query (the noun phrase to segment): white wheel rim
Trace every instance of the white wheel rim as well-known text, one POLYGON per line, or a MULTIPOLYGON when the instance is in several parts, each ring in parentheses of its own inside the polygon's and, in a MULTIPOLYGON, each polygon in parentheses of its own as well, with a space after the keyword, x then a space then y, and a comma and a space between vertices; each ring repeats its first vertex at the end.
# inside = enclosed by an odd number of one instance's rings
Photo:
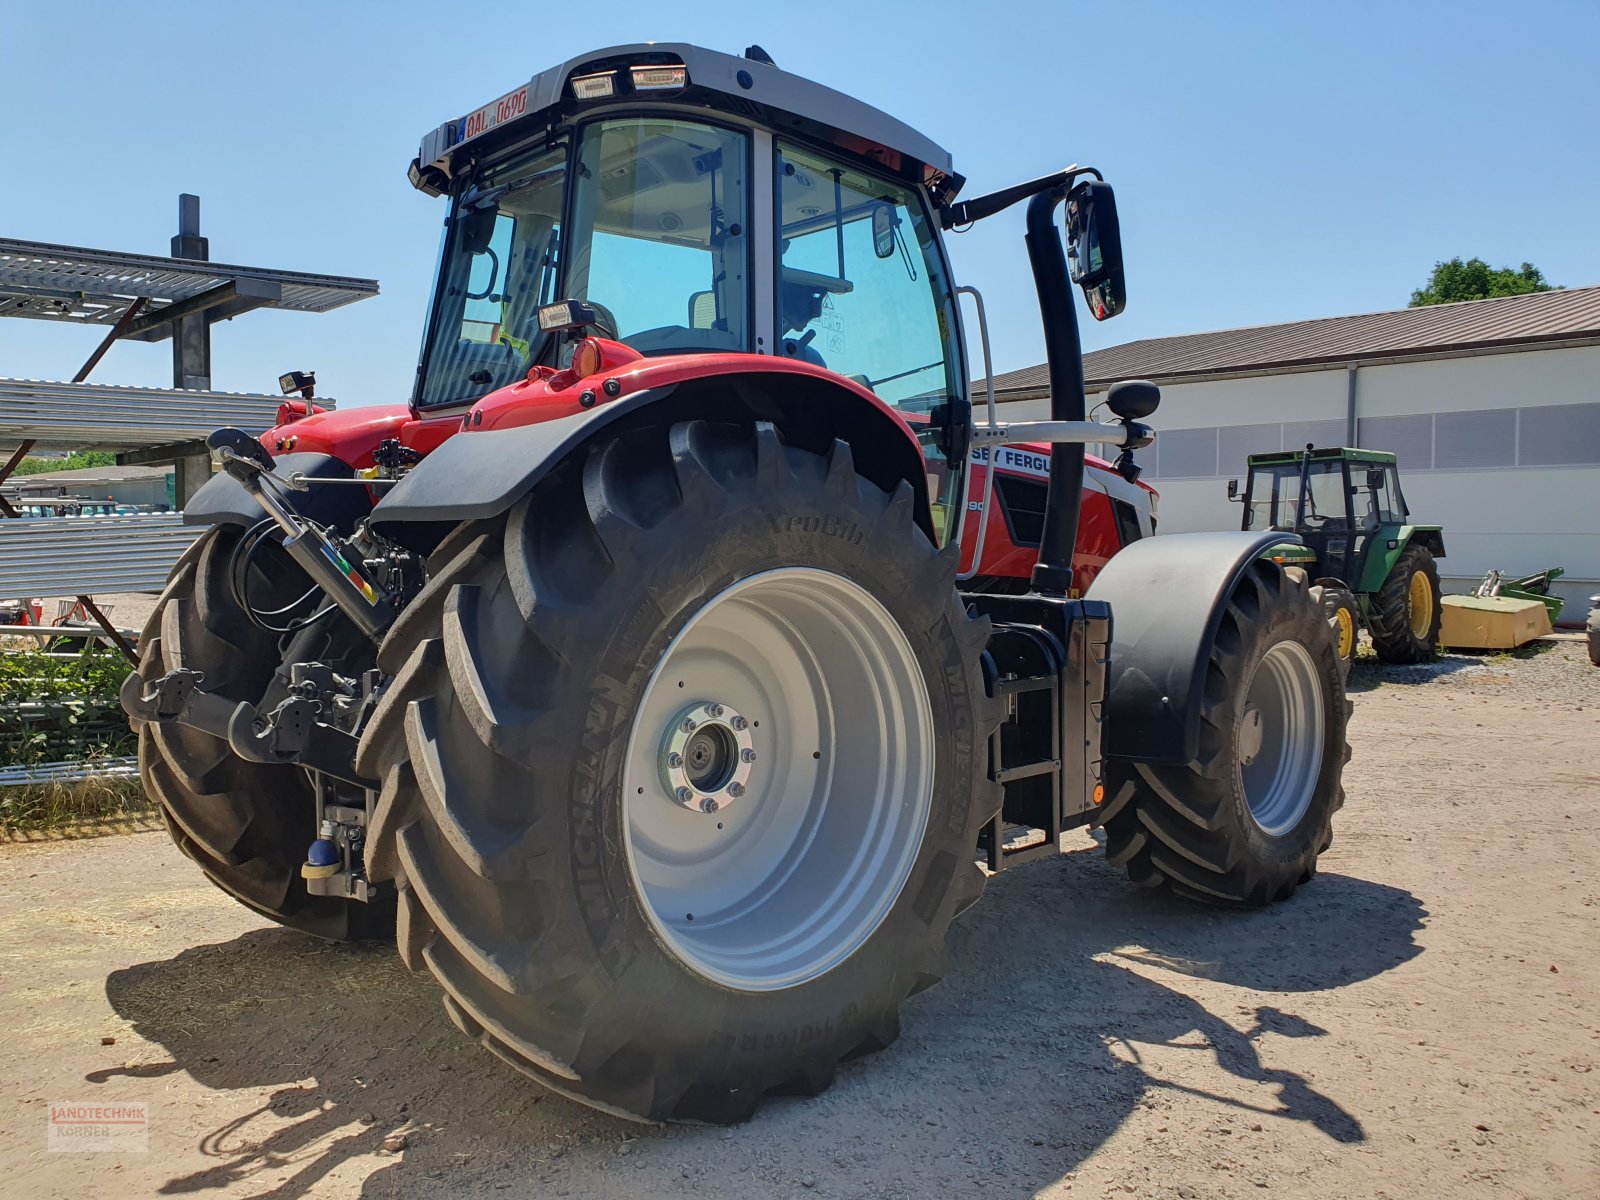
POLYGON ((1243 788, 1252 820, 1269 836, 1282 836, 1295 828, 1307 812, 1318 786, 1324 753, 1325 725, 1324 701, 1316 664, 1308 650, 1297 641, 1280 641, 1269 648, 1252 674, 1236 731, 1236 754, 1243 788))
POLYGON ((657 933, 679 959, 700 975, 738 990, 763 991, 793 986, 824 974, 852 956, 882 923, 905 885, 921 847, 931 806, 934 738, 929 694, 914 652, 899 624, 877 599, 851 580, 820 569, 793 567, 760 573, 734 584, 707 601, 671 642, 641 696, 626 750, 622 811, 626 854, 635 889, 657 933), (685 750, 681 721, 705 721, 714 706, 718 722, 734 722, 713 739, 736 755, 751 752, 727 773, 702 768, 685 796, 680 769, 666 766, 668 755, 685 750))

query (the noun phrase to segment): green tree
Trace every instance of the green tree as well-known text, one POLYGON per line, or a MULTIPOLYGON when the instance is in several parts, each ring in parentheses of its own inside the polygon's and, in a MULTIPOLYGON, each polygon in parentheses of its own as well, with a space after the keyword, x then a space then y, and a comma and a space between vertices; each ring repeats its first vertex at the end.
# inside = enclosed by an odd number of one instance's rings
POLYGON ((104 451, 76 451, 63 458, 24 458, 13 474, 21 476, 116 465, 116 453, 104 451))
POLYGON ((1450 260, 1436 263, 1426 286, 1412 293, 1409 308, 1460 301, 1519 295, 1560 289, 1545 280, 1540 270, 1526 261, 1518 268, 1492 268, 1479 257, 1463 261, 1459 256, 1450 260))

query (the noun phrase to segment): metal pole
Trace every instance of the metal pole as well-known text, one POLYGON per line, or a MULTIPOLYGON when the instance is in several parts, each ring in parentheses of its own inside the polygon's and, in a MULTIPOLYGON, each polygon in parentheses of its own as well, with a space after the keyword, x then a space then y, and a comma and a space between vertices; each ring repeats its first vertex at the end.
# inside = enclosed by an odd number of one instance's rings
POLYGON ((1357 406, 1358 366, 1352 364, 1347 370, 1347 385, 1346 446, 1354 447, 1358 445, 1357 439, 1358 427, 1357 406))
MULTIPOLYGON (((175 321, 172 335, 174 388, 211 390, 210 322, 203 312, 175 321)), ((209 241, 200 235, 200 198, 191 194, 181 194, 179 198, 179 233, 171 241, 172 256, 202 261, 209 260, 209 241)), ((174 460, 176 507, 181 510, 211 475, 209 456, 188 456, 174 460)))

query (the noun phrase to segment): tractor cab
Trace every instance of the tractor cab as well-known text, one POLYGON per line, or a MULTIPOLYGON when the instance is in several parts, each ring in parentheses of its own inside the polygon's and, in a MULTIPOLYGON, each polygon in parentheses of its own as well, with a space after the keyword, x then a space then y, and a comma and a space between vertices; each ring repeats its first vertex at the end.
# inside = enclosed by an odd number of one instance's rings
MULTIPOLYGON (((571 60, 425 138, 410 176, 415 187, 451 201, 412 403, 419 417, 459 411, 531 379, 569 371, 580 346, 600 338, 610 344, 599 365, 620 372, 630 361, 756 355, 821 369, 856 385, 899 415, 916 433, 936 489, 931 503, 941 539, 953 536, 964 472, 968 388, 955 287, 940 238, 940 211, 961 186, 947 152, 914 130, 831 89, 778 71, 759 49, 741 59, 681 44, 621 46, 571 60)), ((529 388, 517 388, 517 408, 531 413, 529 388)))
POLYGON ((1275 563, 1301 568, 1313 580, 1335 630, 1342 658, 1354 656, 1358 626, 1368 627, 1380 659, 1395 662, 1423 661, 1434 649, 1442 616, 1435 560, 1445 555, 1441 526, 1413 524, 1399 482, 1396 456, 1390 452, 1353 448, 1316 448, 1309 444, 1302 450, 1249 455, 1247 480, 1241 497, 1236 479, 1228 483, 1228 499, 1243 502, 1241 529, 1247 532, 1279 532, 1293 536, 1265 552, 1275 563))
MULTIPOLYGON (((1384 540, 1384 532, 1406 524, 1408 515, 1393 453, 1352 448, 1314 448, 1308 445, 1305 450, 1251 455, 1243 498, 1242 531, 1277 531, 1296 534, 1303 545, 1274 548, 1297 562, 1318 564, 1314 573, 1346 580, 1360 579, 1368 550, 1384 540)), ((1230 499, 1240 499, 1236 480, 1229 483, 1230 499)))

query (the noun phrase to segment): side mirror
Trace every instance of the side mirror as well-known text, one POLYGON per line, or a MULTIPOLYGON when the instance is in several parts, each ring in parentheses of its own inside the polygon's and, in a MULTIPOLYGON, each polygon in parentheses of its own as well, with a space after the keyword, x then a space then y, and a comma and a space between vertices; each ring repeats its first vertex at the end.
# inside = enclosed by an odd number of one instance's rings
POLYGON ((1239 500, 1239 482, 1236 478, 1228 480, 1227 489, 1228 500, 1236 502, 1239 500))
POLYGON ((893 206, 885 202, 879 202, 874 205, 872 212, 872 229, 874 252, 877 259, 886 259, 892 257, 895 251, 895 231, 896 219, 893 206))
POLYGON ((714 293, 710 290, 692 293, 689 298, 688 306, 689 324, 690 329, 711 329, 715 323, 716 309, 714 293))
POLYGON ((1160 404, 1160 391, 1158 386, 1147 380, 1126 380, 1111 385, 1107 392, 1105 403, 1118 418, 1127 421, 1141 421, 1155 412, 1160 404))
POLYGON ((1091 312, 1096 320, 1104 320, 1122 313, 1126 303, 1126 290, 1119 222, 1112 187, 1102 181, 1086 181, 1071 189, 1066 202, 1066 234, 1069 269, 1072 281, 1081 287, 1091 312))
POLYGON ((484 253, 488 248, 492 239, 498 214, 498 206, 491 203, 485 207, 467 210, 458 216, 462 248, 474 256, 484 253))

